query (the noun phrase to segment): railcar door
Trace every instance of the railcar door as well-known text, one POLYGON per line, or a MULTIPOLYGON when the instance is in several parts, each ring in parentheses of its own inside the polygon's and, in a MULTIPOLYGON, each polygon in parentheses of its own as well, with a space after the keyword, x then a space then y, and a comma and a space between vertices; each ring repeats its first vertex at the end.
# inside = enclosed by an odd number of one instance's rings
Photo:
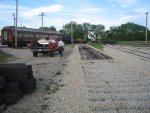
POLYGON ((11 43, 15 42, 14 41, 13 37, 13 33, 10 31, 8 31, 8 41, 11 43))
POLYGON ((4 41, 7 41, 7 31, 4 31, 4 36, 3 34, 4 38, 4 41))
POLYGON ((4 31, 4 42, 6 42, 6 43, 10 48, 13 44, 13 35, 11 31, 7 30, 8 31, 4 31))

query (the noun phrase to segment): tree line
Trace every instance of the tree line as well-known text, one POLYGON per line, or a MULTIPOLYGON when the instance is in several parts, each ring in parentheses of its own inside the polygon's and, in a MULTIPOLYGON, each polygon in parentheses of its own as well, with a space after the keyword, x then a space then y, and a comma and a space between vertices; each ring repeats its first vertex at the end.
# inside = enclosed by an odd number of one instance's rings
MULTIPOLYGON (((73 21, 70 22, 64 25, 62 29, 58 31, 61 33, 71 36, 71 32, 72 32, 74 40, 77 41, 81 39, 84 39, 85 41, 89 40, 88 37, 88 32, 91 31, 95 34, 96 38, 95 41, 98 42, 120 41, 144 41, 145 39, 145 33, 146 29, 145 26, 140 25, 129 22, 125 24, 121 24, 120 26, 112 26, 111 25, 110 30, 105 30, 105 26, 101 24, 96 25, 88 23, 78 24, 77 22, 73 21)), ((55 27, 53 26, 49 27, 43 27, 43 30, 49 30, 55 32, 57 31, 55 27)), ((148 34, 148 40, 150 40, 150 30, 148 29, 147 28, 148 34)), ((39 29, 41 29, 40 27, 39 29)))
MULTIPOLYGON (((128 22, 129 23, 123 24, 120 26, 116 27, 114 26, 110 27, 110 30, 105 32, 107 32, 107 38, 109 38, 119 41, 144 41, 145 39, 145 33, 146 29, 145 26, 140 25, 128 22)), ((147 29, 149 38, 150 40, 150 31, 147 29)))

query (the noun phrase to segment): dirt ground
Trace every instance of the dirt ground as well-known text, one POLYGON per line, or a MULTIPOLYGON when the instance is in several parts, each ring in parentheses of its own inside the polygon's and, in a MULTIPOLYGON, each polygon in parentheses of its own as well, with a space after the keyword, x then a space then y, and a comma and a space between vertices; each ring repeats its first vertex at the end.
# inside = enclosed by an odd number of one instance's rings
MULTIPOLYGON (((103 52, 110 56, 114 58, 110 60, 81 60, 81 59, 77 44, 74 47, 70 46, 66 46, 65 49, 64 57, 61 58, 58 52, 55 57, 50 57, 46 55, 39 55, 37 58, 32 56, 31 50, 27 49, 22 49, 0 48, 2 50, 16 56, 8 61, 10 62, 32 64, 34 75, 37 80, 37 88, 32 94, 26 95, 15 104, 7 107, 7 109, 2 113, 149 113, 150 109, 150 73, 149 68, 150 64, 149 59, 145 59, 137 55, 117 50, 107 46, 104 47, 103 52)), ((149 58, 149 48, 140 48, 141 51, 148 52, 144 55, 149 58)), ((139 48, 131 48, 134 49, 139 49, 139 48)))
POLYGON ((7 53, 12 54, 14 57, 9 60, 8 62, 11 63, 24 63, 32 65, 34 76, 37 80, 37 87, 35 91, 31 94, 26 95, 22 98, 16 103, 7 107, 3 112, 4 113, 42 113, 46 110, 49 105, 52 107, 54 104, 53 100, 52 98, 55 93, 64 86, 64 84, 62 80, 63 76, 62 77, 62 72, 67 65, 68 61, 68 57, 71 53, 73 48, 73 46, 69 45, 65 47, 65 50, 63 58, 62 56, 61 58, 57 51, 55 57, 51 57, 47 55, 40 55, 37 57, 33 57, 31 52, 30 49, 24 48, 20 48, 16 49, 4 47, 0 49, 7 53), (46 100, 50 100, 51 103, 49 104, 46 103, 46 100), (47 95, 52 95, 48 97, 47 96, 47 95))

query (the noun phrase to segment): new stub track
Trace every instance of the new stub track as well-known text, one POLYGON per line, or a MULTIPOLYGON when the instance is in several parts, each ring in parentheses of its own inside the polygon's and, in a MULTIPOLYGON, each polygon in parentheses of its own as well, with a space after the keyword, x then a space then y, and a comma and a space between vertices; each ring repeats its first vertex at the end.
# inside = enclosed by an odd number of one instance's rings
POLYGON ((120 46, 111 45, 107 45, 107 46, 121 51, 132 54, 139 57, 143 60, 150 61, 150 53, 146 52, 144 52, 137 50, 127 48, 120 46))
POLYGON ((90 47, 83 44, 81 44, 78 46, 79 48, 80 55, 82 60, 100 60, 113 59, 109 56, 104 54, 104 53, 97 51, 90 47))

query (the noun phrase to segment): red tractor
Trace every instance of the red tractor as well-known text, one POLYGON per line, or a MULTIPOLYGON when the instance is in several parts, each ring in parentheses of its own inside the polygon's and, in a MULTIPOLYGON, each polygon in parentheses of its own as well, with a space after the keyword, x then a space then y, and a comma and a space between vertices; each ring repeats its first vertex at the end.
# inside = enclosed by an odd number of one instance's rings
POLYGON ((52 38, 46 37, 46 39, 41 39, 35 42, 32 42, 30 47, 32 52, 33 52, 33 56, 36 57, 37 57, 39 53, 46 54, 48 54, 52 57, 56 56, 55 55, 55 51, 59 51, 58 44, 58 39, 56 38, 52 38))

